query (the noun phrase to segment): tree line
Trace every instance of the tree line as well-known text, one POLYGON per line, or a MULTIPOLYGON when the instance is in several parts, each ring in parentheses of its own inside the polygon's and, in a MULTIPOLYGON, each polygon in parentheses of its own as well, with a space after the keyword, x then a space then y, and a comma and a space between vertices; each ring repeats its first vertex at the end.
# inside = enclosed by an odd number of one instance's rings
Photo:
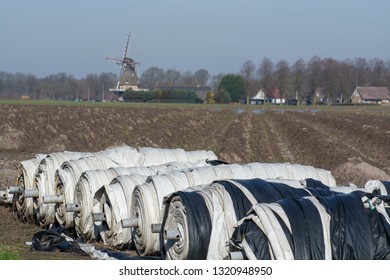
MULTIPOLYGON (((154 92, 159 85, 179 85, 210 86, 212 92, 221 99, 236 102, 253 96, 261 89, 270 97, 276 88, 283 99, 294 98, 313 100, 315 93, 319 88, 331 103, 340 98, 349 99, 356 86, 386 86, 390 88, 390 60, 357 58, 340 61, 332 58, 321 58, 314 56, 308 61, 300 59, 291 64, 283 59, 275 62, 268 58, 264 58, 257 64, 251 60, 245 61, 237 73, 221 73, 213 76, 205 69, 200 69, 194 72, 188 71, 183 73, 173 69, 164 69, 157 67, 150 67, 140 75, 140 87, 154 92), (230 92, 221 86, 221 81, 228 76, 240 84, 238 92, 230 92)), ((0 98, 16 99, 22 96, 28 96, 32 99, 54 99, 63 100, 86 99, 103 99, 109 96, 109 88, 115 87, 118 79, 117 75, 112 73, 88 74, 85 78, 77 79, 65 73, 52 74, 42 79, 30 74, 0 72, 0 98)))
POLYGON ((42 78, 39 78, 32 74, 16 73, 9 73, 0 71, 0 98, 5 99, 18 99, 24 96, 36 100, 74 100, 79 99, 88 100, 101 100, 109 97, 109 90, 117 81, 117 75, 112 73, 88 74, 84 79, 76 79, 73 75, 69 75, 65 73, 52 74, 42 78))

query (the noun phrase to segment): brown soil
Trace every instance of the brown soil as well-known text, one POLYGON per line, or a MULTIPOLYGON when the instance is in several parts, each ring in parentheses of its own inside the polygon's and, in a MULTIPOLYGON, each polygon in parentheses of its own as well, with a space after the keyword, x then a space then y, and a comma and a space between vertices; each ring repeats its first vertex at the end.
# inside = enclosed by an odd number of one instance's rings
MULTIPOLYGON (((370 179, 390 180, 390 108, 380 107, 373 107, 368 110, 359 108, 332 110, 321 108, 317 110, 292 110, 290 106, 279 109, 250 108, 245 110, 232 108, 221 109, 211 108, 154 108, 69 106, 19 105, 0 105, 0 190, 15 183, 19 162, 31 158, 38 153, 47 153, 67 150, 95 152, 114 146, 125 144, 136 147, 182 148, 186 150, 204 149, 213 151, 221 160, 238 163, 257 162, 286 162, 303 164, 330 170, 339 186, 351 183, 362 186, 370 179)), ((88 257, 67 253, 28 252, 30 247, 26 242, 31 242, 32 235, 42 229, 31 223, 23 223, 15 218, 10 208, 2 205, 0 209, 0 247, 12 251, 17 251, 22 259, 88 259, 88 257)))

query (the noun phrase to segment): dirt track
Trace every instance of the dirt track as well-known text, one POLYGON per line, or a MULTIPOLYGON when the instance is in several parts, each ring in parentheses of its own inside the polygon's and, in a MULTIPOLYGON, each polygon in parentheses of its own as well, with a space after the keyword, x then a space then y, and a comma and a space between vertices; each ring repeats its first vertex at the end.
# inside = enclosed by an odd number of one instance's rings
MULTIPOLYGON (((325 108, 316 109, 294 110, 289 107, 265 110, 252 107, 246 110, 231 108, 222 109, 218 108, 146 108, 24 105, 0 105, 0 190, 14 184, 19 162, 32 157, 37 153, 47 153, 61 151, 87 151, 92 152, 123 144, 138 147, 182 148, 186 150, 204 149, 214 151, 221 160, 240 163, 255 162, 288 162, 309 165, 330 170, 339 186, 351 183, 361 186, 370 179, 390 180, 390 107, 353 108, 333 110, 325 108)), ((0 247, 19 251, 22 258, 27 259, 73 258, 70 254, 50 253, 37 254, 28 252, 28 246, 24 245, 39 228, 30 224, 24 224, 14 219, 9 208, 0 205, 0 247)))

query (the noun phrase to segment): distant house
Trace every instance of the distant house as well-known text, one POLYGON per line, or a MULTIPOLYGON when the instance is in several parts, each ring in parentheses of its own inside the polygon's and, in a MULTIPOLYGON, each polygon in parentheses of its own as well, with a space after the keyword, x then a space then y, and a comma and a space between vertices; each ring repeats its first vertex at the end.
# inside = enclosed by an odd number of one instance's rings
POLYGON ((260 105, 264 104, 266 96, 265 95, 264 91, 261 89, 260 89, 255 96, 251 97, 250 100, 250 104, 260 105))
POLYGON ((22 95, 20 98, 22 100, 30 100, 30 96, 26 95, 22 95))
POLYGON ((282 96, 281 92, 279 88, 274 88, 271 93, 270 96, 270 100, 269 98, 270 103, 277 104, 284 104, 286 102, 285 98, 282 98, 282 96))
POLYGON ((211 92, 211 87, 207 86, 200 86, 182 85, 157 85, 156 88, 156 90, 167 91, 190 91, 195 92, 198 97, 204 101, 207 99, 207 93, 211 92))
POLYGON ((282 96, 281 92, 279 88, 275 88, 271 90, 271 91, 268 95, 265 93, 263 89, 260 89, 256 95, 250 98, 250 104, 262 104, 266 103, 277 104, 282 104, 286 103, 286 99, 282 97, 282 96))
POLYGON ((386 87, 357 87, 353 93, 351 97, 351 104, 372 103, 389 103, 390 101, 390 93, 388 88, 386 87))

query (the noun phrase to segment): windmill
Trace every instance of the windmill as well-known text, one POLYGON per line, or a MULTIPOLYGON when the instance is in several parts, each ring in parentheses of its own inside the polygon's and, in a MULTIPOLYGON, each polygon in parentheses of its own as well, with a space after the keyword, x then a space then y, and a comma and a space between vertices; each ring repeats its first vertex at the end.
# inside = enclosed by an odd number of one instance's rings
POLYGON ((122 59, 116 58, 111 58, 107 57, 106 59, 113 62, 117 63, 120 67, 119 79, 117 83, 116 88, 109 90, 114 93, 119 97, 120 101, 123 101, 123 95, 126 90, 130 89, 134 91, 140 91, 139 83, 138 72, 137 66, 138 68, 139 63, 128 57, 127 58, 127 54, 130 38, 130 33, 128 33, 124 53, 122 59))

